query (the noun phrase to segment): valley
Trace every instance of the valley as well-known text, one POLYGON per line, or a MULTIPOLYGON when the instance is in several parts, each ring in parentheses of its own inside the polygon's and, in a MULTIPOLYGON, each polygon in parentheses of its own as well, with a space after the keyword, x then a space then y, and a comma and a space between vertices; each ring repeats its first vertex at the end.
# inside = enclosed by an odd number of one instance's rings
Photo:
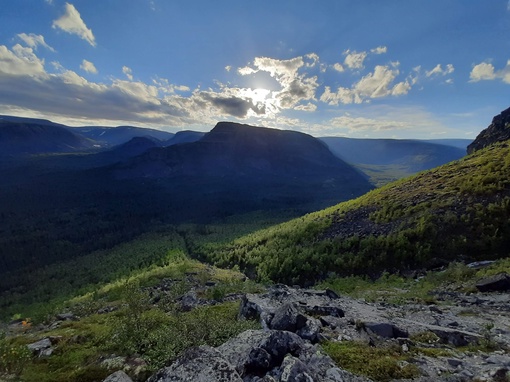
MULTIPOLYGON (((336 138, 319 139, 299 133, 220 121, 209 133, 184 132, 169 136, 131 136, 135 128, 125 128, 116 135, 89 127, 75 130, 88 147, 55 144, 14 150, 12 140, 7 140, 11 152, 1 160, 0 174, 4 180, 0 195, 0 310, 7 337, 0 339, 1 364, 6 380, 41 381, 159 381, 203 378, 219 381, 218 363, 231 381, 280 380, 285 375, 319 381, 462 380, 473 378, 496 378, 510 363, 506 281, 500 291, 481 291, 479 281, 509 275, 510 148, 497 129, 508 129, 509 109, 494 119, 482 144, 465 156, 464 141, 439 142, 348 140, 336 138), (374 360, 371 364, 356 360, 355 353, 374 360), (106 135, 113 140, 95 144, 96 137, 106 135), (486 267, 472 268, 466 264, 486 261, 486 267), (366 150, 371 155, 355 156, 366 150)), ((37 137, 55 126, 51 140, 68 139, 68 128, 39 121, 32 130, 30 120, 7 122, 37 137)))

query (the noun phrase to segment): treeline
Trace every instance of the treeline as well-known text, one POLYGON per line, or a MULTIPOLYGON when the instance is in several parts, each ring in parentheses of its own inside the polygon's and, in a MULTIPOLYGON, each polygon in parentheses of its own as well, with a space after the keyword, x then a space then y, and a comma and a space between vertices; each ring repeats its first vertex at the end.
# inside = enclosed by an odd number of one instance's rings
POLYGON ((498 144, 478 152, 466 158, 394 183, 369 193, 357 199, 250 235, 225 245, 203 245, 200 252, 203 256, 218 265, 229 267, 237 264, 245 271, 261 280, 271 280, 277 282, 306 284, 325 277, 332 273, 340 275, 363 274, 378 276, 384 271, 396 272, 404 270, 439 266, 453 260, 470 261, 506 257, 510 255, 510 148, 505 144, 498 144), (362 209, 371 212, 366 216, 350 221, 349 216, 362 209), (357 226, 370 228, 358 230, 357 226))

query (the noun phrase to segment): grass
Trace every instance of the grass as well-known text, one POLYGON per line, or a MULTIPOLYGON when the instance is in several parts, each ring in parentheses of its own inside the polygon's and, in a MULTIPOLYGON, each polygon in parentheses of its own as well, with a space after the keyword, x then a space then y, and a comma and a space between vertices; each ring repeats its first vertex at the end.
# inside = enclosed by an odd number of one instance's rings
MULTIPOLYGON (((384 302, 396 304, 418 303, 427 304, 438 304, 433 293, 441 287, 466 293, 476 291, 475 285, 477 281, 483 278, 503 272, 510 273, 510 258, 505 258, 496 261, 492 264, 484 268, 478 270, 470 268, 463 263, 455 262, 451 263, 444 270, 427 272, 426 276, 416 279, 385 273, 377 279, 373 280, 365 276, 337 277, 333 276, 315 286, 320 289, 329 288, 340 294, 344 294, 356 298, 362 298, 370 302, 384 302)), ((468 311, 462 314, 469 315, 468 311)))
POLYGON ((388 347, 380 348, 372 347, 364 343, 349 341, 341 342, 327 342, 322 345, 326 353, 341 367, 355 374, 359 374, 367 376, 375 381, 386 382, 396 379, 413 378, 420 375, 418 368, 415 366, 407 363, 409 355, 405 355, 396 347, 388 347))
POLYGON ((510 241, 510 146, 503 144, 495 144, 462 159, 383 186, 358 198, 254 233, 224 244, 198 248, 200 256, 220 266, 230 267, 238 263, 240 269, 261 280, 268 280, 290 284, 309 284, 325 278, 327 272, 334 272, 338 275, 344 276, 365 274, 371 277, 379 276, 385 271, 398 272, 404 264, 411 269, 423 269, 435 267, 439 259, 443 262, 454 261, 461 256, 470 261, 504 258, 509 256, 510 241))
POLYGON ((150 267, 104 285, 98 289, 73 298, 59 306, 61 311, 71 311, 82 318, 77 321, 65 321, 56 329, 40 331, 36 325, 8 338, 0 338, 0 357, 4 352, 10 358, 2 364, 0 359, 0 380, 8 374, 19 374, 19 379, 27 382, 100 381, 117 369, 109 369, 100 362, 111 354, 124 357, 141 357, 145 362, 146 374, 150 373, 166 365, 188 348, 205 344, 215 347, 245 330, 260 328, 259 323, 251 320, 238 320, 239 302, 229 302, 199 307, 187 312, 181 312, 175 300, 194 286, 204 290, 203 297, 220 299, 230 292, 261 290, 261 286, 251 282, 244 282, 244 276, 237 271, 218 269, 188 258, 181 252, 173 251, 162 265, 150 267), (51 336, 59 339, 51 357, 36 358, 27 353, 26 344, 51 336), (156 301, 148 294, 152 287, 159 285, 162 281, 172 279, 173 285, 156 301), (115 308, 111 313, 97 314, 98 310, 106 307, 115 308), (213 287, 205 288, 205 282, 215 282, 213 287))

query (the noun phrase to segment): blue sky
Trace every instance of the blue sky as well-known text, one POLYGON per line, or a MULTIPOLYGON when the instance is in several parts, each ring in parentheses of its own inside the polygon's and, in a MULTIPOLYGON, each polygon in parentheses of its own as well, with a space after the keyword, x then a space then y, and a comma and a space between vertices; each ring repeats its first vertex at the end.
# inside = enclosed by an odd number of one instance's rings
POLYGON ((175 131, 186 129, 208 131, 219 121, 225 120, 300 131, 314 135, 380 138, 473 138, 490 123, 493 116, 510 106, 510 2, 506 0, 258 0, 100 0, 1 0, 0 8, 0 114, 45 118, 72 125, 133 125, 175 131))

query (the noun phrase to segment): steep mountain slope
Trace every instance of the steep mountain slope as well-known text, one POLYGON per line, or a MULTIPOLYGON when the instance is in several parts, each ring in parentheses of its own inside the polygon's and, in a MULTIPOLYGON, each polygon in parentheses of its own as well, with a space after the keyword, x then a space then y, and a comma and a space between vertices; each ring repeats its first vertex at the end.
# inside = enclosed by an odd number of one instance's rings
POLYGON ((94 142, 79 135, 69 131, 64 127, 56 124, 48 123, 17 122, 0 119, 0 156, 14 156, 47 153, 51 153, 73 152, 86 150, 93 147, 94 142))
POLYGON ((320 139, 327 144, 330 149, 335 155, 358 168, 370 177, 375 184, 382 185, 394 180, 425 170, 430 169, 460 158, 466 154, 466 148, 470 140, 453 140, 449 145, 447 140, 441 141, 400 140, 394 139, 357 139, 338 137, 325 137, 320 139))
POLYGON ((510 148, 508 142, 500 142, 482 149, 467 157, 373 191, 355 200, 343 203, 336 206, 245 237, 223 247, 216 248, 204 247, 196 250, 198 254, 219 264, 231 266, 237 264, 262 279, 267 278, 277 281, 305 283, 325 276, 330 272, 346 275, 353 274, 379 275, 383 270, 396 271, 441 265, 454 260, 481 260, 510 256, 510 148))

